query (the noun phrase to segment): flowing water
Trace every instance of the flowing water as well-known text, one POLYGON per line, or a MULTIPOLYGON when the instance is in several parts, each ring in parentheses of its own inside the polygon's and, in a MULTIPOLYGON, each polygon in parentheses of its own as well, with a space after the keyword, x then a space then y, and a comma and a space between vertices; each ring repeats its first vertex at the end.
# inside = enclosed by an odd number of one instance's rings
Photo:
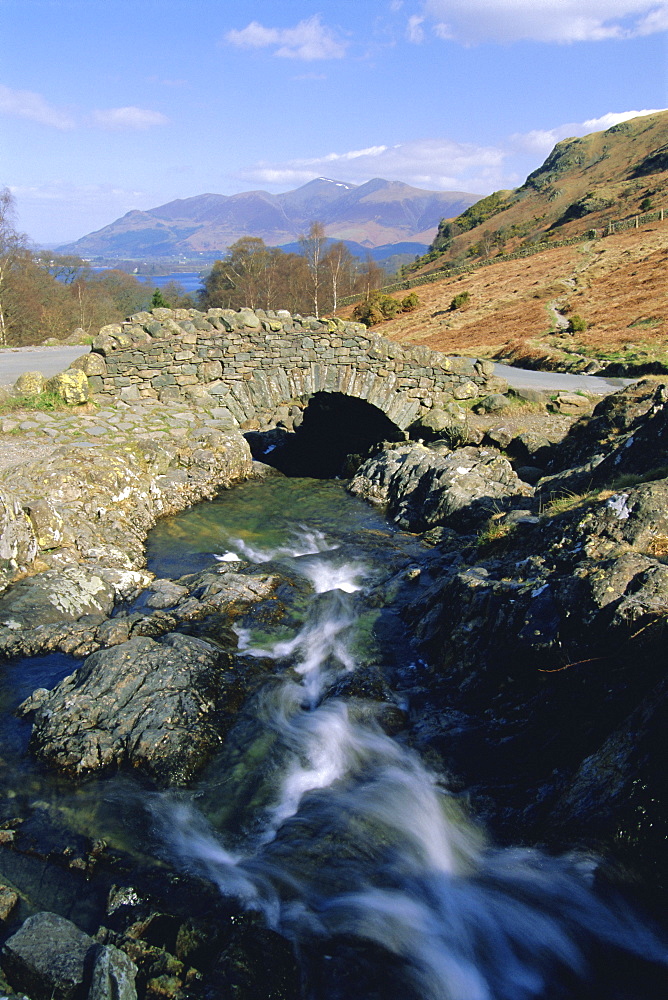
MULTIPOLYGON (((274 662, 273 676, 248 710, 251 720, 223 753, 196 794, 158 796, 151 806, 169 854, 176 863, 206 878, 250 909, 260 911, 268 924, 301 946, 353 936, 381 949, 396 970, 395 985, 377 996, 429 1000, 510 1000, 597 995, 589 960, 594 952, 623 952, 661 964, 668 955, 654 935, 617 900, 604 900, 594 891, 595 861, 584 856, 551 857, 531 849, 497 849, 471 819, 441 776, 431 771, 404 743, 383 731, 381 706, 336 694, 358 668, 359 623, 365 619, 367 594, 382 571, 377 545, 352 553, 344 541, 352 529, 377 539, 376 515, 358 507, 330 484, 273 479, 266 485, 245 488, 246 509, 224 517, 232 495, 226 495, 210 528, 221 544, 218 559, 278 564, 310 581, 313 593, 293 634, 274 640, 237 626, 240 652, 274 662), (308 505, 324 490, 330 500, 327 517, 313 517, 308 505), (579 981, 588 982, 587 993, 568 992, 579 981)), ((415 543, 384 528, 388 544, 415 556, 415 543)), ((326 984, 317 996, 330 996, 326 984)))
MULTIPOLYGON (((388 601, 394 589, 419 575, 429 576, 430 553, 414 538, 394 530, 373 510, 346 495, 340 483, 274 478, 245 484, 158 526, 148 541, 149 565, 157 574, 174 577, 222 563, 282 572, 287 579, 300 581, 296 602, 274 628, 250 612, 235 623, 239 656, 264 663, 267 681, 239 715, 225 745, 196 786, 188 792, 140 792, 142 804, 150 811, 154 841, 134 845, 145 856, 153 853, 161 864, 203 877, 293 942, 308 966, 308 955, 317 952, 321 967, 335 969, 353 950, 372 971, 366 980, 341 988, 341 976, 305 973, 304 996, 310 1000, 649 1000, 661 992, 614 991, 611 971, 625 961, 652 968, 655 983, 662 982, 668 954, 656 935, 619 900, 596 889, 596 862, 588 856, 555 857, 528 848, 496 848, 440 774, 428 767, 409 746, 396 719, 408 719, 409 707, 385 688, 373 698, 365 685, 369 668, 411 671, 411 645, 388 601)), ((56 678, 43 677, 46 662, 15 670, 7 705, 39 684, 50 684, 72 664, 63 658, 52 664, 56 678)), ((92 816, 88 831, 114 838, 131 836, 101 820, 90 804, 108 801, 112 783, 90 783, 83 796, 92 816)), ((12 737, 15 758, 25 750, 25 729, 12 737)), ((35 777, 42 796, 49 796, 46 775, 35 777)))

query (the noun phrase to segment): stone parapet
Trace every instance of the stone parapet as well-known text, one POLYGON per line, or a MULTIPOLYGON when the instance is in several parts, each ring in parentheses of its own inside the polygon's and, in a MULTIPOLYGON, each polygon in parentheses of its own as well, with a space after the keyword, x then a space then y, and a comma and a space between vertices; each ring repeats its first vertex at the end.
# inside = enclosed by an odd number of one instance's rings
POLYGON ((134 314, 126 323, 104 326, 92 344, 92 353, 75 363, 88 374, 91 391, 99 396, 119 396, 127 401, 150 397, 164 402, 189 400, 204 395, 214 397, 234 415, 244 430, 274 427, 286 405, 303 407, 316 392, 336 392, 364 399, 384 412, 403 430, 427 410, 448 400, 473 398, 490 392, 491 370, 488 363, 469 358, 452 358, 421 346, 404 346, 381 337, 360 324, 334 319, 320 320, 279 311, 211 309, 206 313, 191 309, 160 309, 134 314))

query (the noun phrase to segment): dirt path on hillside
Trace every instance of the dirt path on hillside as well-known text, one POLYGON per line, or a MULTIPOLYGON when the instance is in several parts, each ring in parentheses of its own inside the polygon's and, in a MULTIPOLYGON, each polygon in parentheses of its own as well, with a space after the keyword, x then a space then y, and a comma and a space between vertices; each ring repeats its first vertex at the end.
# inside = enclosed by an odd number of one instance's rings
POLYGON ((549 250, 525 259, 504 262, 415 288, 421 303, 416 310, 374 328, 375 332, 401 343, 418 343, 446 353, 461 353, 491 357, 509 356, 512 344, 528 340, 589 355, 597 351, 630 349, 645 344, 668 346, 668 284, 665 273, 668 262, 668 221, 582 244, 549 250), (550 304, 556 300, 565 315, 577 314, 585 320, 587 330, 574 336, 558 329, 550 304), (454 295, 466 291, 470 293, 469 305, 463 309, 449 310, 454 295))

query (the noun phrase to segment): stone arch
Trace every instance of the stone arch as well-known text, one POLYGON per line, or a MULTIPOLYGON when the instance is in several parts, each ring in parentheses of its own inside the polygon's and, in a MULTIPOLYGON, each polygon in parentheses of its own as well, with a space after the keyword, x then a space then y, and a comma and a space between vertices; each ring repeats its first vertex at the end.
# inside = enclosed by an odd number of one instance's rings
POLYGON ((365 371, 356 366, 333 363, 312 362, 306 366, 289 370, 278 368, 256 371, 248 380, 237 380, 229 384, 228 391, 220 400, 233 414, 242 426, 265 429, 271 426, 279 408, 298 402, 304 406, 317 393, 335 393, 363 400, 382 412, 399 430, 404 431, 418 418, 421 407, 419 399, 411 397, 401 388, 396 374, 381 375, 369 369, 365 371))

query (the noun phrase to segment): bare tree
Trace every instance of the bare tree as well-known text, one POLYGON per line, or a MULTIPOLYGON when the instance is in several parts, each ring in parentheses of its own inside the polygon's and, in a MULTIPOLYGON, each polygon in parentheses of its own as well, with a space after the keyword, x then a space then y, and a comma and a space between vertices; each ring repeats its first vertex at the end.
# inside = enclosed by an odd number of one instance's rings
POLYGON ((323 259, 323 264, 331 291, 332 305, 332 311, 336 311, 338 303, 339 294, 348 294, 353 285, 356 268, 356 260, 342 241, 332 244, 323 259))
POLYGON ((366 299, 370 298, 372 292, 380 288, 385 278, 385 272, 373 259, 370 254, 367 254, 364 264, 358 272, 357 289, 364 295, 366 299))
POLYGON ((18 232, 15 226, 16 210, 14 197, 6 186, 0 192, 0 346, 5 346, 7 342, 7 329, 5 300, 12 271, 30 255, 27 235, 18 232))
POLYGON ((315 317, 319 319, 320 295, 320 289, 322 278, 322 265, 326 247, 326 238, 324 224, 315 221, 310 224, 309 233, 299 236, 299 243, 302 249, 302 253, 306 260, 310 274, 311 296, 313 304, 315 317))

